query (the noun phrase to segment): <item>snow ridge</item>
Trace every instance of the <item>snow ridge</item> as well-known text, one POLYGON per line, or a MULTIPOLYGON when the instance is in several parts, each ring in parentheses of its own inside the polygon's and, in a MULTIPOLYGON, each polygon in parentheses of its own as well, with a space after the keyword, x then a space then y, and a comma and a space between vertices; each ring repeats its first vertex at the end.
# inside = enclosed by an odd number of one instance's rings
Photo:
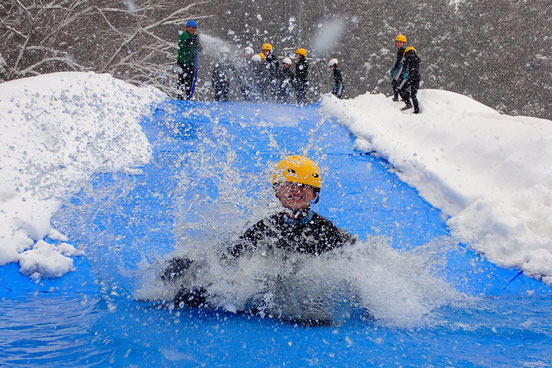
POLYGON ((426 200, 450 217, 447 223, 453 235, 500 266, 521 269, 528 275, 552 285, 552 121, 520 116, 506 116, 465 96, 441 90, 421 90, 419 96, 422 112, 418 115, 398 110, 402 105, 381 94, 366 94, 350 100, 342 101, 332 97, 323 98, 322 110, 346 125, 357 138, 356 147, 360 150, 375 150, 397 168, 400 178, 417 189, 426 200))
POLYGON ((124 171, 147 163, 151 156, 151 147, 138 122, 155 105, 167 97, 155 88, 139 88, 104 74, 68 72, 50 74, 7 82, 0 85, 0 154, 2 158, 0 168, 0 265, 19 261, 22 272, 38 280, 42 277, 58 277, 73 269, 73 261, 69 256, 80 254, 63 236, 50 227, 51 217, 66 199, 78 191, 82 184, 94 173, 124 171), (50 240, 63 241, 49 243, 43 240, 47 235, 50 240))

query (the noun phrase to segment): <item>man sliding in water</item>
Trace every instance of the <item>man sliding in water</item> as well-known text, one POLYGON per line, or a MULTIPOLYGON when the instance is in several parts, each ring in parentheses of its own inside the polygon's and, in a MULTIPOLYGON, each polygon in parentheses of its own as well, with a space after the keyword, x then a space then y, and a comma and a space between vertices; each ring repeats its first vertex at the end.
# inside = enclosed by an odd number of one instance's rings
MULTIPOLYGON (((222 258, 235 259, 247 253, 262 252, 269 255, 275 252, 286 253, 295 253, 316 256, 348 244, 353 244, 357 241, 353 235, 337 227, 329 220, 310 210, 311 203, 318 202, 322 182, 319 170, 316 164, 307 157, 295 155, 283 159, 279 162, 276 173, 273 177, 272 183, 276 196, 284 208, 281 212, 268 217, 256 223, 243 234, 236 243, 223 254, 222 258)), ((207 291, 203 288, 196 288, 182 285, 174 300, 178 306, 202 307, 207 305, 207 291)), ((166 282, 177 282, 186 275, 193 261, 182 257, 177 257, 170 260, 161 277, 166 282)))

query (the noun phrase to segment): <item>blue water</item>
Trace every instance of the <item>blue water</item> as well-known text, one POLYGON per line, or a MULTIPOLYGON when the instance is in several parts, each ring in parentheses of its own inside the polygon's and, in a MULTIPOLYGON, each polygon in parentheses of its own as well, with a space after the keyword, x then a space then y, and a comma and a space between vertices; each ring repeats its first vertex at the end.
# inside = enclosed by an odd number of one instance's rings
POLYGON ((305 108, 233 103, 217 104, 170 102, 158 107, 153 117, 141 123, 154 148, 154 158, 141 175, 119 174, 99 174, 55 216, 54 225, 68 236, 73 244, 86 248, 87 256, 76 260, 76 270, 59 279, 34 282, 19 274, 14 263, 0 268, 0 366, 19 367, 229 367, 370 367, 374 366, 541 367, 552 366, 552 289, 513 270, 500 269, 462 245, 450 245, 444 216, 398 179, 387 161, 353 149, 353 138, 345 128, 320 114, 316 106, 305 108), (221 311, 188 309, 176 310, 151 302, 136 301, 136 293, 149 269, 181 245, 181 239, 196 239, 200 246, 212 240, 210 233, 227 231, 242 223, 271 197, 269 162, 277 162, 283 153, 306 153, 323 167, 324 185, 321 200, 314 209, 364 240, 379 235, 402 253, 435 241, 430 251, 436 253, 435 275, 469 297, 436 307, 418 323, 393 325, 366 317, 362 310, 353 308, 333 326, 319 327, 298 326, 273 319, 221 311), (197 224, 179 233, 179 223, 197 224))

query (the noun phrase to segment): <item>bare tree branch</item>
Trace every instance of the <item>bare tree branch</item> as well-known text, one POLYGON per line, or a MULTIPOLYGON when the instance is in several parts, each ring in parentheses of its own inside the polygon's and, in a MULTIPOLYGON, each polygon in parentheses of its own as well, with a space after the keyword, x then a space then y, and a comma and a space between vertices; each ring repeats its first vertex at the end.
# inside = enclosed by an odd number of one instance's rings
POLYGON ((10 3, 0 5, 0 39, 4 40, 4 45, 0 44, 0 53, 4 61, 0 70, 1 80, 6 80, 56 71, 69 70, 92 70, 112 73, 132 83, 140 84, 144 82, 156 86, 168 92, 172 87, 171 71, 175 63, 177 46, 177 31, 189 18, 202 19, 208 16, 198 13, 197 9, 210 1, 185 1, 179 4, 171 0, 136 0, 136 4, 129 9, 123 2, 119 3, 111 0, 2 0, 10 3))

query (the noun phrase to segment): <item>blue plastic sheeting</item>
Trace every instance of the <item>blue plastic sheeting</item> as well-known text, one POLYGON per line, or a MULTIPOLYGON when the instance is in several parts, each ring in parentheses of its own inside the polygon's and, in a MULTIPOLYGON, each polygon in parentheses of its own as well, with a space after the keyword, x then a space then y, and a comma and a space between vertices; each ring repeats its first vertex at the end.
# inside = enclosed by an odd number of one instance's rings
MULTIPOLYGON (((17 366, 247 366, 256 367, 279 366, 363 367, 374 366, 520 366, 552 363, 552 327, 547 317, 552 309, 551 288, 514 270, 500 269, 463 245, 451 245, 443 214, 423 200, 414 189, 399 180, 386 160, 353 149, 354 137, 343 127, 320 113, 316 106, 302 108, 291 106, 232 103, 216 104, 171 101, 158 107, 153 117, 141 123, 154 149, 154 158, 141 175, 119 174, 100 174, 56 216, 54 223, 75 245, 86 246, 88 257, 76 260, 76 270, 58 279, 33 282, 17 272, 18 267, 12 264, 0 268, 0 365, 17 366), (144 266, 163 258, 172 252, 178 240, 174 223, 182 220, 183 211, 201 198, 210 197, 213 203, 222 203, 235 185, 244 202, 242 215, 247 216, 253 209, 245 203, 270 192, 270 163, 275 164, 282 155, 305 153, 320 164, 324 181, 321 200, 313 209, 363 239, 378 235, 403 252, 432 242, 438 244, 433 248, 447 263, 440 275, 459 291, 482 297, 475 305, 441 307, 433 323, 419 327, 385 328, 356 314, 338 326, 313 328, 299 327, 273 320, 216 311, 187 309, 176 311, 134 301, 133 294, 144 266), (186 180, 186 190, 177 189, 186 180)), ((202 218, 189 218, 191 222, 201 223, 202 218)))

